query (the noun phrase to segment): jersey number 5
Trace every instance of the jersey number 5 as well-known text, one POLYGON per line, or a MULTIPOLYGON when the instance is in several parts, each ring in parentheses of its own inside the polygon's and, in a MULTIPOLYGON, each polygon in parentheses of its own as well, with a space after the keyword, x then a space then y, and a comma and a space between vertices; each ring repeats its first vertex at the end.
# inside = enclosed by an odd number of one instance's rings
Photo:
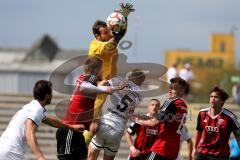
POLYGON ((119 104, 118 103, 117 108, 120 112, 124 112, 127 108, 129 104, 133 101, 128 95, 125 95, 121 100, 121 104, 119 104))

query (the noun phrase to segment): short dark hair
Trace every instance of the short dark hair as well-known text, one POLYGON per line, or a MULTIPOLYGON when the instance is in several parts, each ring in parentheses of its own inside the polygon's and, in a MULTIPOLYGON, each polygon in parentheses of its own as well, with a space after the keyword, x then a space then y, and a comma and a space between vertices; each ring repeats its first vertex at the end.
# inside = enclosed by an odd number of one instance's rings
POLYGON ((97 68, 101 68, 103 64, 102 60, 99 58, 95 56, 92 56, 90 57, 85 61, 84 66, 84 72, 86 73, 90 73, 97 68))
POLYGON ((99 20, 97 20, 94 24, 92 28, 93 33, 96 38, 96 35, 100 35, 100 30, 99 32, 100 27, 107 27, 107 26, 106 22, 99 20))
POLYGON ((229 96, 227 92, 217 86, 216 86, 210 91, 210 95, 212 92, 215 92, 219 95, 221 100, 224 102, 229 98, 229 96))
POLYGON ((186 89, 188 85, 186 81, 183 79, 179 77, 175 77, 175 78, 170 79, 171 84, 177 83, 178 84, 185 90, 186 89))
POLYGON ((51 95, 52 93, 52 83, 50 81, 44 80, 40 80, 36 82, 33 89, 33 96, 35 100, 43 101, 46 95, 51 95))

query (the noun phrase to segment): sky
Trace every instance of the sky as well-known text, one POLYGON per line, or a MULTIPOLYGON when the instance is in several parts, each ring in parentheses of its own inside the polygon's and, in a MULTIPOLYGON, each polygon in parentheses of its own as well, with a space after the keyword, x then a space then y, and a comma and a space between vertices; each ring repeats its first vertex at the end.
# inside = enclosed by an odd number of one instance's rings
POLYGON ((233 26, 239 28, 235 32, 237 43, 237 49, 238 59, 240 55, 240 12, 239 8, 240 4, 240 0, 153 0, 149 1, 145 0, 131 0, 127 1, 111 0, 69 0, 0 0, 0 47, 31 47, 36 40, 40 38, 43 34, 48 34, 53 37, 61 48, 70 49, 88 49, 90 42, 94 38, 91 29, 94 22, 99 19, 105 21, 107 17, 114 9, 118 8, 120 2, 131 2, 134 6, 135 12, 128 16, 128 31, 124 39, 132 42, 133 46, 126 50, 120 50, 120 53, 126 54, 130 62, 164 62, 164 54, 166 50, 179 49, 201 50, 205 51, 209 50, 210 44, 210 35, 213 33, 229 33, 233 26))

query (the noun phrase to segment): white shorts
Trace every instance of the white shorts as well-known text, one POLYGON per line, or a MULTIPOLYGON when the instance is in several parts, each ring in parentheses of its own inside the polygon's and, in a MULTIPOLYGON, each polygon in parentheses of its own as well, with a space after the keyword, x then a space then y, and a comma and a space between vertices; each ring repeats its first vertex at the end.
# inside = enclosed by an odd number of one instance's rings
POLYGON ((92 139, 90 144, 93 149, 95 150, 99 150, 104 149, 104 154, 111 156, 113 156, 117 153, 120 146, 122 136, 123 136, 124 131, 117 131, 110 126, 109 125, 101 124, 100 125, 99 129, 92 139))

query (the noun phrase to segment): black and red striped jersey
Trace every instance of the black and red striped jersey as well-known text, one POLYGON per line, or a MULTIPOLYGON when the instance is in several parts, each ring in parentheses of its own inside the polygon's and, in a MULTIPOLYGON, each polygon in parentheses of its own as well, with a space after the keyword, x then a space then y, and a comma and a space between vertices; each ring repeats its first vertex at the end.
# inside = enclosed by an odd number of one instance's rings
POLYGON ((65 115, 62 120, 63 121, 66 123, 71 124, 84 124, 86 129, 89 129, 90 125, 92 121, 94 110, 94 105, 95 97, 87 96, 81 93, 80 89, 82 82, 87 82, 92 84, 96 86, 97 78, 97 77, 93 75, 89 75, 81 74, 77 80, 75 88, 70 100, 67 111, 66 111, 65 115))
POLYGON ((157 119, 160 121, 159 125, 160 131, 158 135, 156 140, 151 149, 151 151, 170 159, 175 159, 177 158, 180 146, 180 137, 184 128, 184 124, 186 121, 187 111, 187 107, 185 103, 182 99, 178 98, 174 99, 167 99, 164 103, 161 109, 157 119))
POLYGON ((230 155, 230 151, 229 144, 228 144, 231 132, 235 133, 235 137, 240 135, 240 126, 237 120, 237 119, 236 115, 227 109, 223 108, 221 112, 217 115, 213 117, 210 114, 210 108, 205 108, 207 109, 202 109, 199 113, 198 118, 197 125, 196 129, 201 132, 202 132, 202 138, 198 146, 198 152, 219 157, 227 157, 230 155))
MULTIPOLYGON (((159 125, 156 125, 153 127, 144 126, 136 123, 132 122, 129 127, 128 126, 127 132, 132 135, 136 134, 136 137, 134 143, 134 147, 138 149, 141 153, 142 156, 145 156, 151 152, 151 148, 157 137, 159 132, 159 125)), ((131 157, 131 154, 130 155, 131 157)))

